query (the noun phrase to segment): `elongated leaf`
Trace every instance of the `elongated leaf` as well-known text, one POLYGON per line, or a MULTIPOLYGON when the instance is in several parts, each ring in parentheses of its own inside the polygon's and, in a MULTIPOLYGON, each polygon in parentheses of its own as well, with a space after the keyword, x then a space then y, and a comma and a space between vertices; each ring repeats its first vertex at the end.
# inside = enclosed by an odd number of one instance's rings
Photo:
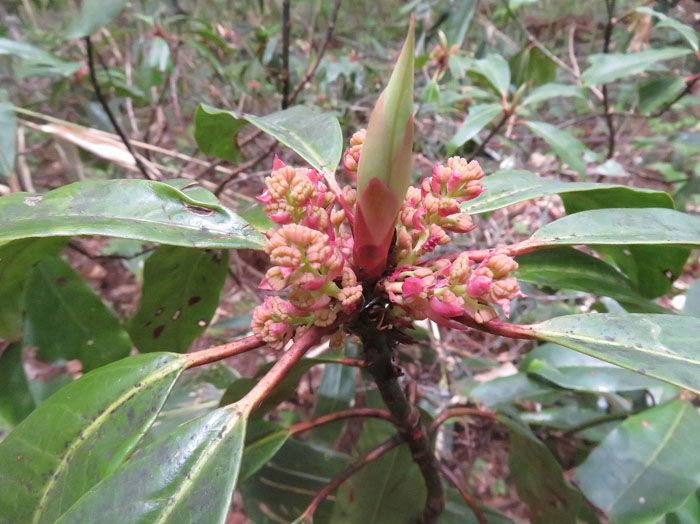
POLYGON ((111 0, 107 3, 100 0, 83 0, 79 14, 73 21, 70 26, 67 33, 67 38, 80 38, 92 35, 104 26, 108 24, 118 15, 128 2, 128 0, 111 0))
POLYGON ((60 76, 67 77, 72 75, 83 66, 80 62, 66 62, 41 49, 26 43, 4 38, 0 38, 0 55, 14 56, 21 59, 22 63, 16 72, 19 77, 44 76, 60 76))
POLYGON ((95 484, 117 468, 129 455, 158 413, 183 367, 183 361, 175 354, 151 354, 131 357, 108 365, 85 375, 61 389, 30 414, 0 445, 0 522, 4 524, 32 523, 37 524, 53 524, 61 514, 95 484))
MULTIPOLYGON (((240 482, 243 482, 259 471, 262 468, 274 457, 291 436, 290 430, 276 425, 276 429, 263 433, 247 441, 244 448, 240 471, 240 482)), ((262 421, 255 421, 261 424, 262 421)))
POLYGON ((683 312, 686 315, 692 316, 700 318, 700 279, 696 279, 691 285, 687 292, 686 296, 686 300, 683 312))
POLYGON ((264 244, 264 236, 248 227, 246 222, 223 206, 197 200, 167 184, 143 180, 130 180, 105 181, 89 180, 64 186, 43 195, 32 195, 25 193, 14 193, 0 198, 0 243, 22 238, 80 235, 101 235, 189 247, 242 248, 260 249, 264 244))
POLYGON ((484 104, 475 106, 470 109, 469 114, 462 125, 458 129, 456 133, 449 142, 447 146, 448 151, 453 151, 476 136, 487 125, 498 115, 503 112, 502 105, 495 104, 484 104))
MULTIPOLYGON (((480 524, 472 509, 466 503, 461 495, 455 489, 448 489, 446 492, 446 500, 445 509, 438 519, 437 524, 480 524)), ((494 509, 482 506, 481 510, 488 524, 515 524, 514 521, 504 516, 494 509)))
POLYGON ((678 32, 688 43, 695 53, 699 50, 699 45, 697 33, 691 26, 685 24, 658 11, 652 9, 646 6, 635 8, 635 12, 643 13, 654 17, 658 19, 657 27, 668 27, 678 32))
POLYGON ((0 356, 0 391, 0 418, 14 425, 20 422, 34 409, 35 405, 29 386, 22 362, 22 347, 20 343, 14 343, 7 347, 0 356))
POLYGON ((185 352, 195 338, 204 332, 216 310, 219 300, 219 296, 227 275, 228 259, 228 252, 216 252, 205 250, 197 250, 171 246, 159 247, 147 260, 144 269, 144 282, 141 300, 137 311, 130 323, 129 332, 136 347, 143 352, 162 350, 185 352))
POLYGON ((486 58, 475 61, 472 66, 473 70, 482 75, 493 85, 497 92, 503 96, 507 95, 510 84, 510 69, 508 63, 503 56, 496 54, 489 54, 486 58))
POLYGON ((37 345, 39 358, 48 361, 79 359, 83 365, 83 370, 88 371, 118 359, 128 356, 131 346, 128 334, 123 330, 114 314, 71 267, 59 257, 55 256, 43 260, 37 264, 27 285, 26 297, 27 315, 26 322, 25 345, 37 345))
POLYGON ((538 176, 528 170, 503 170, 483 178, 483 184, 486 190, 476 198, 462 204, 462 210, 470 214, 476 214, 488 212, 531 199, 554 194, 562 194, 573 193, 572 203, 582 200, 589 191, 597 195, 596 200, 604 199, 608 201, 621 202, 625 205, 613 207, 673 207, 673 199, 665 192, 639 188, 631 188, 619 185, 611 184, 579 182, 562 182, 538 176), (645 205, 638 205, 641 201, 645 205))
POLYGON ((700 392, 700 352, 696 343, 700 338, 700 318, 669 315, 623 314, 588 314, 561 316, 531 326, 532 334, 539 339, 559 344, 611 363, 695 392, 700 392))
POLYGON ((175 431, 144 449, 140 454, 132 457, 113 473, 94 487, 57 520, 55 524, 116 524, 126 522, 147 522, 153 524, 189 524, 195 522, 223 524, 228 514, 232 492, 236 485, 245 435, 247 414, 235 405, 221 408, 178 427, 175 431), (114 500, 129 502, 115 505, 114 500))
POLYGON ((632 209, 620 208, 616 209, 598 209, 580 212, 549 223, 533 234, 532 241, 542 245, 577 245, 581 244, 598 245, 657 245, 700 246, 700 217, 669 209, 655 208, 632 209))
POLYGON ((16 151, 16 143, 17 129, 15 113, 11 104, 3 102, 0 105, 0 175, 7 176, 14 172, 15 157, 16 151))
POLYGON ((643 114, 652 113, 671 101, 685 89, 686 84, 685 79, 681 76, 676 77, 655 79, 645 84, 639 86, 639 112, 643 114))
POLYGON ((630 304, 636 307, 636 312, 663 313, 668 312, 666 309, 652 302, 638 292, 631 280, 611 265, 599 259, 568 247, 559 247, 520 256, 517 260, 519 265, 516 275, 519 280, 542 286, 548 286, 560 289, 574 289, 612 298, 624 305, 630 304))
POLYGON ((680 506, 700 486, 700 456, 696 451, 697 436, 700 431, 700 415, 695 407, 683 400, 677 400, 643 412, 631 417, 613 430, 579 467, 575 476, 585 495, 617 524, 638 524, 655 522, 664 514, 680 506))
POLYGON ((464 41, 466 34, 471 22, 479 0, 466 0, 449 5, 450 12, 447 19, 446 36, 450 45, 456 45, 460 48, 464 41))
POLYGON ((195 139, 202 150, 225 159, 238 158, 238 152, 235 146, 235 137, 241 126, 247 122, 257 127, 294 151, 312 166, 320 172, 334 172, 340 161, 343 146, 342 135, 339 123, 335 117, 326 113, 319 113, 306 106, 297 106, 261 117, 238 112, 218 109, 201 103, 195 115, 195 139), (224 142, 229 141, 229 148, 224 142))
POLYGON ((469 396, 477 399, 490 407, 509 402, 524 401, 543 402, 547 399, 552 398, 559 390, 551 385, 534 377, 530 377, 525 373, 519 373, 504 377, 499 377, 489 381, 479 384, 469 392, 469 396))
POLYGON ((535 103, 538 103, 560 97, 568 98, 572 97, 585 98, 585 90, 579 86, 554 83, 548 83, 531 91, 529 95, 522 101, 521 105, 524 106, 535 103))
POLYGON ((536 524, 575 524, 583 498, 578 490, 571 485, 564 477, 562 468, 544 444, 531 433, 527 427, 511 422, 507 424, 510 428, 509 468, 520 497, 531 509, 531 523, 536 524))
POLYGON ((657 62, 676 58, 690 53, 690 49, 668 47, 667 48, 647 50, 641 52, 624 54, 620 53, 598 54, 589 56, 591 66, 581 74, 581 78, 585 85, 600 85, 615 81, 647 70, 657 62))
POLYGON ((525 124, 530 128, 532 132, 546 141, 563 162, 583 176, 585 170, 586 164, 583 157, 587 150, 586 146, 568 132, 553 125, 544 122, 528 121, 525 124))
MULTIPOLYGON (((316 400, 313 413, 314 418, 345 409, 349 408, 355 397, 355 388, 358 368, 345 365, 328 363, 324 367, 321 381, 316 392, 316 400)), ((337 438, 343 428, 341 424, 327 424, 318 428, 313 432, 312 437, 315 441, 321 441, 330 444, 337 438)))
POLYGON ((34 266, 39 260, 57 253, 68 243, 66 238, 57 237, 44 239, 27 239, 14 241, 0 246, 0 337, 9 340, 18 340, 22 334, 24 305, 25 301, 24 288, 34 266))

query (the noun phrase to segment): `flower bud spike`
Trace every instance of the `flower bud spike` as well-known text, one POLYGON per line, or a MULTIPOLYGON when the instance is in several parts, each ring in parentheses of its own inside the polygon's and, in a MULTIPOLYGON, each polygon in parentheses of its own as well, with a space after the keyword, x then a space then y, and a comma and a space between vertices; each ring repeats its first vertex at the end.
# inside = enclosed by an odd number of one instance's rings
POLYGON ((412 167, 413 120, 414 24, 412 19, 404 45, 388 84, 380 96, 371 115, 358 166, 358 196, 354 232, 354 261, 364 279, 371 280, 379 278, 386 267, 388 253, 395 229, 397 215, 403 202, 410 182, 412 167))

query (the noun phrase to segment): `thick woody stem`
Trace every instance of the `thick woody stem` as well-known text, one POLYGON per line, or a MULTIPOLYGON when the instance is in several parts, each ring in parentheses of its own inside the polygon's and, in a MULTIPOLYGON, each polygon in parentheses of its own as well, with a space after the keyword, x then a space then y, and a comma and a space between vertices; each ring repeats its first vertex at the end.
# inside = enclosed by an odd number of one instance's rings
POLYGON ((444 508, 445 502, 444 490, 439 473, 440 466, 432 450, 431 442, 426 429, 421 422, 419 411, 408 400, 397 380, 399 374, 392 362, 392 351, 384 332, 374 329, 367 329, 360 334, 369 371, 372 375, 382 397, 390 412, 397 421, 399 433, 409 446, 414 461, 421 471, 426 485, 427 495, 422 518, 422 524, 431 524, 437 521, 444 508))

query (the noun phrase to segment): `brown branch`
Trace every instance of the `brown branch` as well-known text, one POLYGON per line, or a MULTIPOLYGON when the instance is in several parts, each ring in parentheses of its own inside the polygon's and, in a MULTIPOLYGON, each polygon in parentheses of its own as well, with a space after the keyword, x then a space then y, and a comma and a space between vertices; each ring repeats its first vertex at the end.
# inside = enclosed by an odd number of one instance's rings
POLYGON ((360 459, 352 464, 345 470, 332 479, 328 484, 321 489, 311 502, 298 521, 310 522, 313 515, 320 504, 336 489, 344 482, 353 475, 359 471, 365 466, 376 460, 402 443, 403 441, 398 435, 389 439, 369 452, 360 459))
POLYGON ((650 116, 653 117, 660 117, 665 113, 676 103, 688 94, 692 92, 697 82, 700 81, 700 73, 696 73, 698 74, 691 75, 686 78, 686 84, 685 89, 670 101, 668 102, 661 108, 650 116))
POLYGON ((265 159, 275 149, 277 142, 275 141, 257 156, 241 164, 234 168, 226 179, 220 183, 214 192, 214 194, 218 197, 229 183, 235 179, 239 174, 253 167, 265 159))
POLYGON ((368 366, 367 362, 361 359, 350 358, 348 357, 344 357, 337 360, 338 364, 361 368, 365 368, 368 366))
POLYGON ((283 48, 282 51, 282 101, 281 105, 282 109, 286 109, 289 105, 289 59, 290 37, 291 28, 290 9, 291 0, 283 0, 282 13, 283 48))
POLYGON ((368 368, 389 411, 398 422, 399 435, 408 444, 414 461, 420 470, 425 482, 427 493, 422 519, 423 524, 434 524, 444 509, 445 499, 444 490, 439 474, 439 464, 432 450, 431 442, 426 429, 421 422, 419 410, 409 402, 397 379, 400 374, 392 362, 392 348, 385 331, 376 330, 376 324, 366 319, 361 319, 358 328, 368 368))
MULTIPOLYGON (((615 151, 615 129, 614 120, 610 103, 607 83, 602 86, 604 112, 608 130, 608 148, 607 159, 613 158, 615 151)), ((612 34, 616 20, 614 16, 615 6, 615 0, 606 0, 606 5, 608 18, 604 33, 604 40, 603 53, 607 54, 609 53, 612 34)))
POLYGON ((477 502, 472 495, 467 492, 462 486, 455 474, 444 465, 440 465, 440 470, 442 474, 460 493, 474 514, 480 524, 488 524, 488 521, 479 507, 477 502))
POLYGON ((429 432, 432 439, 441 425, 451 418, 465 416, 476 416, 488 419, 492 421, 496 421, 496 416, 493 412, 485 410, 463 406, 454 406, 445 409, 435 418, 430 427, 429 432))
POLYGON ((321 416, 312 420, 295 424, 289 428, 290 433, 294 435, 311 430, 317 427, 330 423, 351 418, 369 417, 374 418, 380 418, 398 426, 398 422, 388 411, 374 408, 354 408, 340 411, 321 416))
POLYGON ((335 324, 327 327, 313 327, 297 338, 291 347, 283 353, 279 359, 273 366, 253 387, 240 401, 241 405, 246 405, 251 409, 255 409, 261 402, 276 386, 302 357, 310 349, 319 343, 323 336, 331 333, 338 326, 335 324))
POLYGON ((504 110, 503 115, 500 121, 493 127, 488 135, 473 154, 469 157, 469 161, 474 159, 484 151, 487 145, 491 140, 500 130, 504 126, 508 119, 512 115, 512 111, 508 111, 504 110))
POLYGON ((69 242, 68 247, 88 258, 92 260, 105 259, 130 260, 141 256, 147 254, 156 249, 156 247, 152 246, 131 254, 125 255, 114 253, 116 254, 92 254, 85 250, 78 244, 74 242, 69 242))
POLYGON ((144 177, 149 180, 154 180, 139 157, 133 149, 129 139, 121 128, 110 108, 102 92, 96 77, 93 48, 90 36, 86 36, 84 40, 86 44, 89 73, 90 80, 99 102, 106 114, 116 132, 133 158, 138 168, 144 177))
POLYGON ((220 360, 262 347, 265 343, 253 335, 231 342, 216 346, 203 350, 191 353, 186 355, 186 369, 203 365, 220 360))
POLYGON ((517 339, 535 339, 536 337, 531 326, 522 324, 516 324, 504 322, 499 319, 495 319, 485 323, 480 323, 468 313, 466 313, 460 317, 456 317, 455 320, 469 327, 492 334, 517 339))

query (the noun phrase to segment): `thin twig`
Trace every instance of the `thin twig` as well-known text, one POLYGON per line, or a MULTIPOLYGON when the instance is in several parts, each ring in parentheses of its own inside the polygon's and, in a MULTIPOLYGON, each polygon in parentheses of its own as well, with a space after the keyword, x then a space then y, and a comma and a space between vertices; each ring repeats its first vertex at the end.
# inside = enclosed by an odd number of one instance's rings
POLYGON ((430 427, 429 433, 433 439, 440 426, 450 419, 455 417, 468 416, 476 416, 488 419, 492 421, 496 421, 496 416, 493 412, 481 409, 462 406, 454 406, 445 409, 435 418, 430 427))
POLYGON ((298 521, 304 521, 309 522, 320 504, 336 489, 341 485, 349 478, 359 471, 365 466, 378 459, 385 454, 400 445, 403 441, 397 434, 369 452, 360 459, 352 464, 345 470, 332 479, 328 484, 321 489, 311 502, 298 521))
POLYGON ((470 494, 464 489, 454 473, 448 469, 446 465, 441 464, 440 470, 442 474, 460 493, 474 514, 480 524, 488 524, 488 521, 479 507, 477 502, 471 494, 470 494))
POLYGON ((355 408, 340 411, 321 416, 310 421, 297 423, 293 425, 289 428, 289 432, 293 435, 308 431, 323 425, 334 422, 351 418, 379 418, 398 426, 398 421, 386 410, 371 408, 355 408))
POLYGON ((214 192, 214 193, 218 197, 228 184, 232 181, 241 173, 253 167, 265 159, 275 149, 277 142, 275 141, 258 155, 255 157, 235 167, 226 179, 220 183, 214 192))
POLYGON ((156 249, 156 247, 152 246, 141 250, 135 253, 126 255, 118 254, 92 254, 85 250, 78 244, 74 242, 69 242, 68 247, 88 258, 92 260, 103 259, 107 259, 130 260, 146 254, 156 249))
POLYGON ((186 355, 187 362, 185 367, 188 369, 224 359, 249 351, 262 347, 265 343, 253 335, 238 340, 209 348, 186 355))
POLYGON ((290 37, 291 28, 290 9, 291 0, 283 0, 282 13, 283 48, 282 57, 282 109, 286 109, 289 105, 289 59, 290 37))
POLYGON ((474 159, 484 151, 487 145, 491 140, 500 130, 505 124, 512 113, 504 110, 503 115, 500 121, 493 127, 488 135, 473 154, 469 157, 469 161, 474 159))
POLYGON ((677 102, 688 94, 692 92, 694 87, 699 80, 700 82, 700 73, 697 73, 686 78, 686 85, 684 90, 675 97, 656 112, 649 116, 656 117, 660 117, 670 109, 677 102))
POLYGON ((92 44, 90 36, 86 36, 84 40, 86 44, 90 80, 98 100, 103 108, 116 132, 133 158, 137 166, 144 177, 149 180, 154 180, 139 157, 133 149, 129 139, 123 131, 120 126, 110 108, 100 88, 96 77, 94 61, 94 56, 92 44))
MULTIPOLYGON (((608 129, 608 148, 607 159, 613 158, 615 151, 615 129, 614 120, 611 109, 607 84, 602 85, 603 98, 603 102, 605 117, 608 129)), ((609 53, 612 34, 616 21, 614 16, 615 6, 615 0, 605 0, 606 4, 608 18, 604 33, 604 39, 603 54, 609 53)))

